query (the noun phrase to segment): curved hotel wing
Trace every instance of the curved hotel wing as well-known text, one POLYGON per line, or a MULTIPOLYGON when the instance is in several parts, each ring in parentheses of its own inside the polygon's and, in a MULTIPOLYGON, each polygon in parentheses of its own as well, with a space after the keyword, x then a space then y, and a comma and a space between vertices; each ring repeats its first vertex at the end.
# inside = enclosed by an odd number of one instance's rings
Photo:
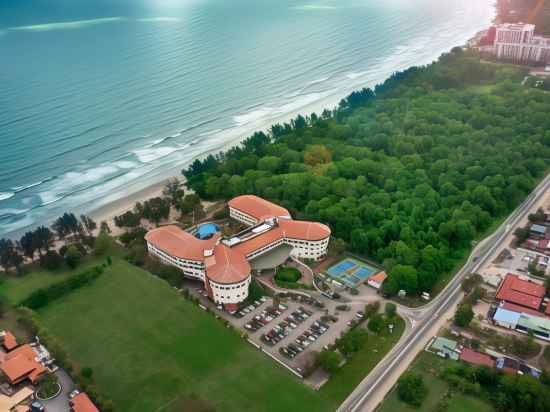
POLYGON ((253 195, 243 195, 230 200, 228 204, 231 218, 250 226, 241 232, 228 238, 223 238, 220 233, 214 234, 210 239, 202 240, 174 225, 166 226, 152 230, 145 236, 149 253, 166 263, 178 267, 185 275, 202 281, 210 297, 218 304, 222 304, 229 311, 236 310, 238 304, 246 299, 252 271, 250 261, 260 257, 283 245, 291 248, 290 254, 296 257, 320 260, 326 256, 330 235, 328 226, 315 222, 295 221, 287 210, 275 204, 253 195))

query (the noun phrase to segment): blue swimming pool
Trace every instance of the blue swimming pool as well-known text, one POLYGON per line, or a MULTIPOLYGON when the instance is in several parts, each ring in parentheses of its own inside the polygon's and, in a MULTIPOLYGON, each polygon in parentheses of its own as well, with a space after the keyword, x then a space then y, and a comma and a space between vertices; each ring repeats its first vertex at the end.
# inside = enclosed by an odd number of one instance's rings
POLYGON ((203 240, 211 238, 214 234, 220 231, 220 227, 217 225, 213 223, 206 223, 198 226, 195 235, 197 238, 203 240))

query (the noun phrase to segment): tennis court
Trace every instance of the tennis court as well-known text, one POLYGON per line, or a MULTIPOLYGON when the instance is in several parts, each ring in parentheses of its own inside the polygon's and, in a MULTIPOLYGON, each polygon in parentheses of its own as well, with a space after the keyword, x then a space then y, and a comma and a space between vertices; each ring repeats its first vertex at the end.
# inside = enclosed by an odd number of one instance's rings
POLYGON ((335 280, 347 286, 354 288, 369 277, 380 270, 371 266, 366 263, 353 258, 346 258, 327 269, 326 273, 335 280))

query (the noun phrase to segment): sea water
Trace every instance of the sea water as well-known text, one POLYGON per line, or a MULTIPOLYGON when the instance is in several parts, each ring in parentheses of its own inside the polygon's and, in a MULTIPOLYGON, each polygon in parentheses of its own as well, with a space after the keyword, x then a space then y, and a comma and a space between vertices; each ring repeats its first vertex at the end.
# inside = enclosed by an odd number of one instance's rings
POLYGON ((0 2, 0 236, 19 236, 25 229, 50 221, 68 209, 82 214, 178 172, 191 160, 206 153, 216 152, 253 132, 300 113, 307 114, 333 106, 352 90, 381 82, 394 71, 433 61, 440 53, 462 43, 489 24, 494 14, 494 0, 77 0, 20 0, 0 2))

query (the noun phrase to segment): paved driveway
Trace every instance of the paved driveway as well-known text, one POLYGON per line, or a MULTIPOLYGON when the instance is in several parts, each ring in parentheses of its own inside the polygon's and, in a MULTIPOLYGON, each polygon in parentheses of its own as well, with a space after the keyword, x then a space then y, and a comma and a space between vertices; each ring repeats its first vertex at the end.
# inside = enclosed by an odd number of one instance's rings
POLYGON ((69 394, 75 387, 75 386, 71 378, 64 370, 60 368, 55 373, 58 380, 62 387, 61 393, 55 398, 48 401, 41 401, 45 407, 47 412, 70 412, 69 401, 69 394))

